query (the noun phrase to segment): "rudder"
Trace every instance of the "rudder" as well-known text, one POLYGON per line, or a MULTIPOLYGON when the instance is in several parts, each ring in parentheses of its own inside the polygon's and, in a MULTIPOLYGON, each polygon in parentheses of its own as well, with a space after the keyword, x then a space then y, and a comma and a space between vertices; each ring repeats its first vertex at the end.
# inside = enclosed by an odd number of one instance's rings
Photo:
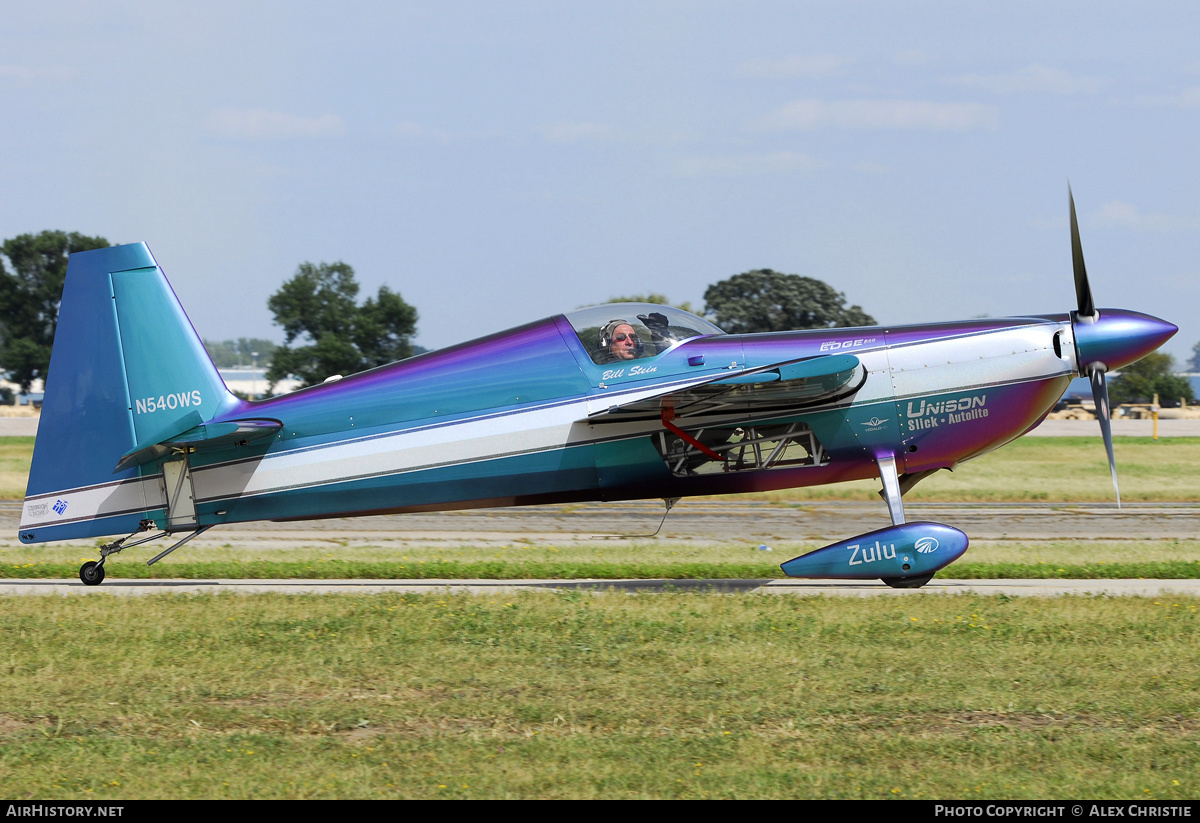
POLYGON ((113 473, 122 456, 138 446, 212 418, 240 403, 226 388, 147 245, 140 243, 76 253, 70 256, 20 529, 20 539, 26 543, 133 532, 142 519, 162 514, 165 504, 161 471, 155 466, 135 466, 113 473))

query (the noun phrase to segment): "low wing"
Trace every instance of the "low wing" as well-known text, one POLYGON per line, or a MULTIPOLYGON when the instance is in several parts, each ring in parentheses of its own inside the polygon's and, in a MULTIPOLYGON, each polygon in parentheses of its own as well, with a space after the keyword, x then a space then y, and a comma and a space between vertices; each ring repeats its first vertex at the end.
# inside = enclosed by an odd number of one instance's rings
POLYGON ((606 398, 597 398, 588 416, 594 423, 658 417, 669 412, 667 419, 726 413, 739 410, 758 411, 785 410, 827 403, 852 394, 860 388, 867 374, 856 355, 833 354, 776 364, 744 372, 732 377, 717 376, 701 382, 670 386, 629 393, 626 399, 605 404, 606 398))

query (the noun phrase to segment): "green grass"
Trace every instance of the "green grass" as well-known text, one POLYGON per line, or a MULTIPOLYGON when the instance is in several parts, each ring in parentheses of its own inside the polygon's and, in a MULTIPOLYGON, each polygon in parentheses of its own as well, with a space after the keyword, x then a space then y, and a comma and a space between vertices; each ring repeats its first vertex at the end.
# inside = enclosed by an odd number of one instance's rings
POLYGON ((0 622, 0 795, 8 799, 537 797, 542 798, 1000 798, 1195 799, 1200 791, 1195 765, 1200 724, 1200 621, 1195 598, 1020 598, 929 595, 860 599, 694 594, 544 594, 501 596, 272 596, 30 597, 6 599, 0 622))
MULTIPOLYGON (((1099 437, 1026 437, 960 466, 954 472, 942 471, 922 481, 904 496, 907 502, 1108 502, 1115 499, 1104 445, 1099 437)), ((1114 452, 1123 502, 1200 501, 1200 438, 1153 438, 1114 437, 1114 452)), ((870 480, 747 495, 751 499, 811 501, 828 500, 877 500, 878 480, 870 480)))
MULTIPOLYGON (((906 594, 901 598, 845 598, 696 594, 542 593, 495 595, 11 597, 0 614, 0 796, 7 799, 272 798, 1000 798, 1195 799, 1200 713, 1200 628, 1196 598, 1023 598, 906 594)), ((395 541, 380 545, 316 539, 293 546, 190 546, 148 569, 153 543, 112 558, 110 577, 459 578, 593 577, 778 578, 778 563, 819 545, 813 541, 776 541, 770 554, 737 544, 658 540, 454 545, 395 541)), ((916 500, 1107 500, 1111 494, 1103 449, 1096 441, 1026 440, 916 487, 916 500)), ((941 577, 1200 577, 1200 539, 1191 540, 979 541, 941 577)), ((1200 439, 1117 442, 1124 499, 1196 499, 1200 439)), ((92 544, 19 545, 0 547, 0 577, 75 578, 80 562, 97 556, 92 544)), ((24 486, 31 439, 0 439, 0 488, 24 486)), ((782 504, 829 495, 876 500, 874 483, 767 494, 782 504)))
MULTIPOLYGON (((694 543, 690 541, 608 541, 600 543, 481 545, 394 545, 299 546, 294 548, 188 547, 151 567, 144 564, 159 549, 135 548, 114 557, 106 564, 111 579, 470 579, 669 578, 673 579, 782 578, 779 563, 823 545, 822 541, 788 541, 776 544, 768 554, 740 543, 694 543)), ((1200 539, 1192 540, 1108 540, 1074 541, 976 540, 963 558, 937 574, 944 579, 990 578, 995 579, 1047 578, 1070 579, 1125 578, 1200 579, 1200 539)), ((99 558, 93 547, 55 544, 28 546, 15 544, 0 550, 0 578, 74 579, 82 562, 99 558)))
POLYGON ((31 463, 34 441, 34 437, 0 437, 0 499, 24 499, 31 463))
MULTIPOLYGON (((1052 437, 1024 438, 957 468, 955 472, 941 472, 919 483, 905 498, 914 501, 1013 502, 1028 501, 1075 502, 1112 501, 1113 493, 1105 449, 1099 438, 1052 437)), ((1149 501, 1200 501, 1200 438, 1115 438, 1114 450, 1120 476, 1122 499, 1128 502, 1149 501)), ((34 438, 20 438, 0 438, 0 499, 16 499, 24 497, 34 438)), ((793 489, 749 495, 751 499, 784 500, 875 500, 878 481, 858 481, 817 487, 793 489)))
MULTIPOLYGON (((550 545, 519 540, 510 544, 433 545, 396 541, 381 546, 319 540, 286 548, 242 546, 200 547, 199 541, 150 568, 143 563, 163 547, 153 543, 117 556, 106 567, 111 578, 365 578, 369 579, 660 578, 770 578, 782 576, 778 564, 823 544, 815 541, 775 541, 769 554, 741 544, 626 540, 550 545)), ((952 475, 945 472, 918 485, 907 498, 916 501, 1045 499, 1053 489, 1059 498, 1108 500, 1112 493, 1103 447, 1088 438, 1028 438, 962 467, 952 475)), ((1002 541, 974 541, 965 558, 938 574, 944 578, 1200 578, 1200 541, 1002 541)), ((1200 438, 1149 439, 1127 438, 1117 440, 1124 500, 1152 499, 1151 488, 1172 490, 1159 498, 1189 500, 1200 494, 1200 438)), ((13 542, 0 549, 0 578, 75 578, 81 562, 98 557, 93 544, 68 543, 26 547, 13 542)), ((873 482, 769 493, 755 497, 786 505, 832 496, 878 500, 873 482)), ((0 468, 27 466, 32 438, 0 438, 0 468)))

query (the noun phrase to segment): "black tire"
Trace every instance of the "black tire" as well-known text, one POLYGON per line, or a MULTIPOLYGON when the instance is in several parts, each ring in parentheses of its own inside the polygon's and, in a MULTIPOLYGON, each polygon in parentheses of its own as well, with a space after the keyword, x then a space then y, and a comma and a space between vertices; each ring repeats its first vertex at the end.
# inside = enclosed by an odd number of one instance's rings
POLYGON ((79 577, 84 584, 88 586, 96 586, 101 584, 105 577, 105 572, 103 564, 93 561, 89 561, 82 566, 79 573, 79 577))
POLYGON ((935 575, 931 574, 913 577, 901 578, 881 578, 884 583, 890 587, 897 588, 918 588, 922 587, 930 581, 935 575))

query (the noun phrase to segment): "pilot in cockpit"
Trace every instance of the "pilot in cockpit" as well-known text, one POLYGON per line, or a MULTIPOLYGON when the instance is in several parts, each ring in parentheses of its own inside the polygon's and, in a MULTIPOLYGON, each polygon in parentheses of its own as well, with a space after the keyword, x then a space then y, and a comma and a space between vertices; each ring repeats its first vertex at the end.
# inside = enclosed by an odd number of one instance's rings
POLYGON ((635 359, 642 356, 644 352, 644 347, 633 326, 623 319, 616 319, 611 321, 600 329, 599 338, 600 362, 615 362, 635 359))
POLYGON ((598 342, 600 354, 600 362, 614 362, 630 360, 648 356, 655 356, 669 346, 669 322, 666 316, 656 311, 647 315, 638 315, 638 318, 650 332, 650 347, 649 351, 632 325, 624 319, 615 319, 606 324, 600 329, 598 342))

